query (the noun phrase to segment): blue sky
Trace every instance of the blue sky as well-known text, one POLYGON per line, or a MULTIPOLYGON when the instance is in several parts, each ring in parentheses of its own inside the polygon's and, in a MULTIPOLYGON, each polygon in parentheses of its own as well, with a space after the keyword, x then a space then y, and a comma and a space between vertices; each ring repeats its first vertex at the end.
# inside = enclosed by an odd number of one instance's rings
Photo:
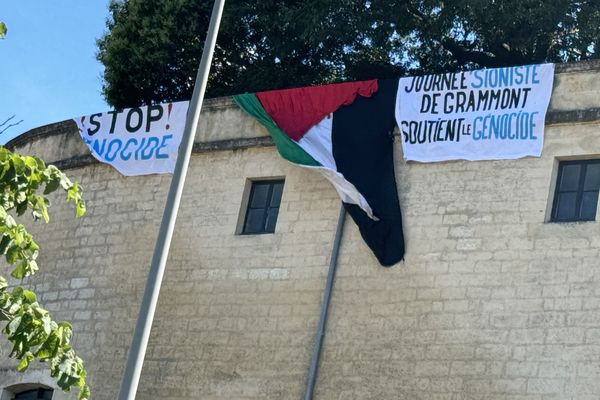
POLYGON ((0 41, 0 123, 15 113, 15 120, 25 120, 19 125, 11 128, 0 136, 0 145, 29 129, 75 117, 109 110, 101 94, 102 65, 95 60, 96 46, 95 41, 106 31, 105 22, 108 15, 108 0, 20 0, 16 1, 4 1, 0 10, 0 21, 4 21, 9 29, 5 39, 0 41))

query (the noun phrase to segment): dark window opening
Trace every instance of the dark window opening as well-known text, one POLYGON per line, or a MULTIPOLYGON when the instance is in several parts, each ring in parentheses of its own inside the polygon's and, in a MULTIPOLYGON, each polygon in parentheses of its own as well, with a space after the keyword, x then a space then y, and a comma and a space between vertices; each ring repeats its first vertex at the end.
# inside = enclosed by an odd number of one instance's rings
POLYGON ((19 393, 15 395, 14 400, 51 400, 53 395, 53 390, 51 389, 38 388, 38 389, 29 390, 19 393))
POLYGON ((275 227, 280 205, 284 182, 283 180, 270 180, 266 181, 253 181, 246 211, 242 234, 251 234, 274 233, 275 227))
POLYGON ((591 221, 595 220, 600 184, 600 160, 580 160, 576 161, 566 161, 560 162, 553 205, 551 221, 559 222, 591 221))

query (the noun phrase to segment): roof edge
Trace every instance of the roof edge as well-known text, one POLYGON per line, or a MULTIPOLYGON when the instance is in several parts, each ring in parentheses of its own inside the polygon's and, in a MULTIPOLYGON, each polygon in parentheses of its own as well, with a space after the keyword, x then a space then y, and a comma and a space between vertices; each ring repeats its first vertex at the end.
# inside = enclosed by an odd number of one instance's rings
MULTIPOLYGON (((75 131, 77 130, 73 119, 69 119, 62 121, 53 123, 31 129, 12 139, 5 144, 6 148, 13 149, 39 138, 53 136, 75 131)), ((589 60, 577 62, 555 64, 555 73, 561 74, 600 70, 600 59, 598 60, 589 60)), ((222 97, 205 99, 202 109, 208 111, 215 111, 230 108, 235 106, 232 95, 222 97)), ((550 118, 546 121, 551 124, 559 122, 554 118, 550 118)), ((569 111, 570 115, 575 116, 579 111, 569 111)), ((565 111, 556 110, 554 113, 564 114, 565 111)), ((582 122, 580 118, 575 118, 574 122, 582 122)), ((558 119, 564 122, 564 115, 558 119)), ((583 119, 589 120, 590 115, 583 119)))

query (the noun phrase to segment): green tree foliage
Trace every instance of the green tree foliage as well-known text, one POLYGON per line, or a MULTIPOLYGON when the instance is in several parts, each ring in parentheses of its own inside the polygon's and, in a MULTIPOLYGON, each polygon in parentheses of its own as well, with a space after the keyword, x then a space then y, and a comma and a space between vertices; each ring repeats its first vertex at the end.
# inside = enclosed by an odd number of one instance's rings
POLYGON ((3 39, 5 36, 7 32, 7 28, 4 22, 0 21, 0 39, 3 39))
MULTIPOLYGON (((202 52, 213 1, 169 0, 134 1, 114 1, 110 3, 111 17, 108 22, 109 33, 98 41, 99 50, 98 58, 105 66, 103 94, 112 106, 119 107, 146 104, 157 101, 190 99, 196 72, 202 52)), ((275 7, 272 0, 227 3, 214 55, 212 74, 209 79, 209 95, 216 96, 243 90, 258 90, 274 86, 286 86, 293 82, 299 85, 320 82, 325 75, 330 75, 331 68, 320 61, 326 57, 325 49, 312 48, 301 38, 289 32, 293 28, 279 29, 270 23, 291 11, 275 7), (276 44, 264 39, 262 33, 267 28, 271 36, 277 36, 276 44), (288 42, 280 42, 280 35, 288 35, 288 42)))
MULTIPOLYGON (((67 201, 74 202, 77 218, 86 213, 81 188, 57 168, 51 165, 47 166, 43 161, 35 157, 17 155, 0 146, 0 252, 11 267, 11 277, 21 280, 34 274, 38 271, 37 259, 39 247, 25 227, 16 221, 13 215, 21 216, 30 211, 34 220, 49 220, 48 208, 50 204, 47 195, 59 189, 65 191, 67 201)), ((9 287, 6 279, 0 275, 0 320, 5 323, 2 332, 12 346, 10 356, 20 361, 17 369, 24 372, 34 360, 48 362, 51 374, 56 380, 59 387, 66 391, 76 387, 79 391, 79 400, 90 398, 90 391, 86 383, 86 371, 82 361, 71 347, 72 327, 66 322, 56 323, 46 310, 42 308, 33 292, 19 286, 9 287)))
MULTIPOLYGON (((227 0, 208 88, 208 96, 214 96, 337 81, 399 76, 407 73, 416 74, 542 62, 564 62, 598 58, 600 35, 600 3, 596 0, 455 0, 443 2, 427 0, 227 0)), ((108 102, 118 108, 157 102, 190 99, 209 19, 213 0, 113 0, 110 5, 111 16, 107 22, 108 32, 98 42, 98 59, 105 65, 104 94, 108 102)))

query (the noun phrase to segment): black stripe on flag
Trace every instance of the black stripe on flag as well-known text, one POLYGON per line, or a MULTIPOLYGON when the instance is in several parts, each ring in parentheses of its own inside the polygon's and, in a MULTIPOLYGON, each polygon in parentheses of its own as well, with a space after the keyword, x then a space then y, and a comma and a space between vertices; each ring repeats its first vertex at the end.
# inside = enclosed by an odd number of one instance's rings
POLYGON ((392 132, 395 126, 395 105, 398 83, 398 79, 378 80, 378 90, 372 97, 366 98, 359 95, 352 104, 342 107, 335 112, 333 117, 332 140, 333 154, 338 170, 349 182, 353 183, 369 204, 380 221, 375 221, 356 205, 344 203, 346 209, 357 225, 364 240, 374 253, 381 265, 390 266, 402 260, 405 252, 402 224, 402 220, 394 171, 393 147, 392 132))

